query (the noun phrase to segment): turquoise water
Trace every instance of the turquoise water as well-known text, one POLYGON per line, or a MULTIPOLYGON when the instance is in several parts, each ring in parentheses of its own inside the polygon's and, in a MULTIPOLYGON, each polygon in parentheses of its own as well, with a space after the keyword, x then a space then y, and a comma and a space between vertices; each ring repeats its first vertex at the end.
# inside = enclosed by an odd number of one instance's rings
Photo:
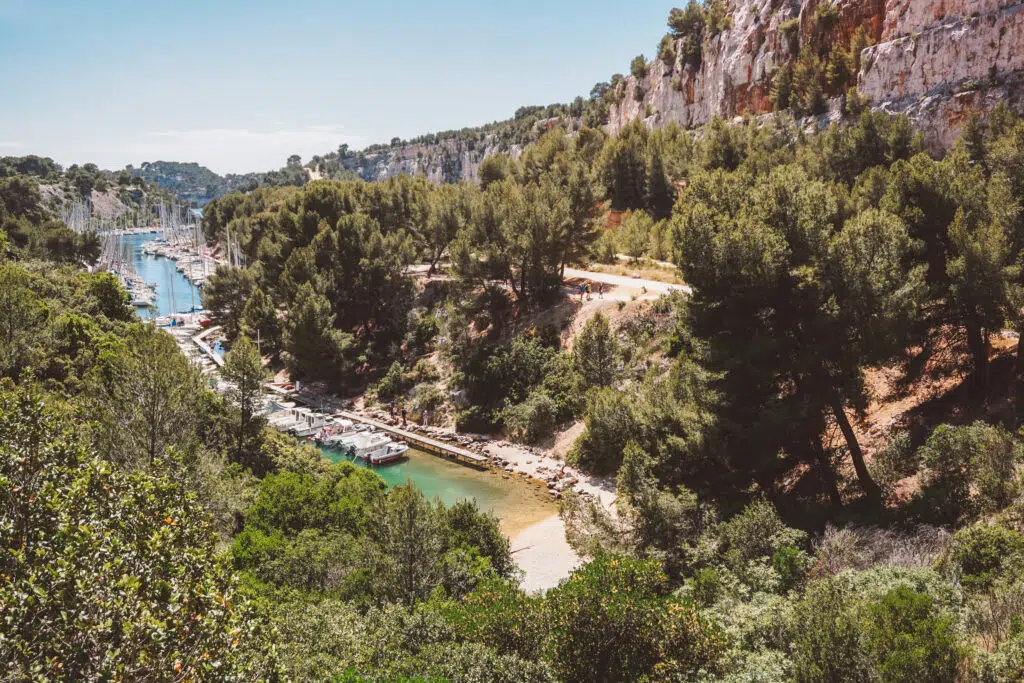
MULTIPOLYGON (((493 470, 481 471, 421 452, 410 449, 408 458, 396 463, 371 468, 391 486, 411 481, 430 499, 438 498, 447 505, 466 499, 475 499, 481 509, 492 512, 501 520, 503 530, 510 534, 555 514, 557 508, 545 491, 518 478, 493 470)), ((347 460, 340 451, 320 448, 325 457, 333 462, 347 460)), ((356 461, 357 466, 368 467, 360 461, 356 461)))
POLYGON ((200 291, 182 274, 176 270, 177 261, 142 253, 141 245, 158 238, 158 234, 127 235, 122 238, 124 242, 132 246, 136 271, 143 280, 156 286, 155 312, 142 308, 135 309, 139 316, 144 319, 176 313, 188 312, 194 306, 201 306, 200 291), (174 297, 172 306, 170 293, 172 281, 174 297))

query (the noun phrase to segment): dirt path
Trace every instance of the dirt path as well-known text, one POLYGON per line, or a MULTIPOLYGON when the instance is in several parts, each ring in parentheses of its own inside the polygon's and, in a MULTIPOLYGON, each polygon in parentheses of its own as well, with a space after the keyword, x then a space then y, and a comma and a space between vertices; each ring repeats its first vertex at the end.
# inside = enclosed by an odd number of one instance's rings
MULTIPOLYGON (((641 293, 635 298, 642 299, 655 299, 663 294, 675 291, 681 291, 687 294, 691 294, 692 290, 689 286, 673 284, 654 280, 629 277, 570 268, 565 268, 564 276, 569 279, 581 279, 613 285, 615 289, 605 291, 605 298, 613 300, 631 300, 634 294, 641 293), (647 292, 643 293, 644 288, 647 292)), ((592 296, 596 296, 596 292, 592 292, 592 296)))

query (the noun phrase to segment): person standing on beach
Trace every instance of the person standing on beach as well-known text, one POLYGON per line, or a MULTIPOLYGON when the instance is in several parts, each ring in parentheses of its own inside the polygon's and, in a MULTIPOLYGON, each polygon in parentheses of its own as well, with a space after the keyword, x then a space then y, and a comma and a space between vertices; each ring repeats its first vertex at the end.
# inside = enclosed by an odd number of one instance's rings
POLYGON ((403 406, 401 410, 402 421, 403 427, 406 426, 407 422, 407 411, 405 407, 403 406))

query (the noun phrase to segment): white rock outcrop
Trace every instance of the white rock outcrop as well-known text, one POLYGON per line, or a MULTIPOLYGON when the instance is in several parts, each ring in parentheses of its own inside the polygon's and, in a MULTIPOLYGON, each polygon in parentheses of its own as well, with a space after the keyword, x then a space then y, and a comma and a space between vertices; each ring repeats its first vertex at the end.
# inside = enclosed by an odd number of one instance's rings
POLYGON ((785 0, 732 0, 732 26, 704 43, 699 66, 684 65, 679 57, 671 66, 655 58, 644 78, 626 77, 619 102, 612 106, 607 129, 613 135, 638 116, 652 128, 674 122, 684 126, 698 126, 717 116, 729 118, 748 113, 763 114, 771 111, 770 93, 773 69, 793 60, 783 23, 799 19, 799 46, 844 43, 861 26, 875 44, 863 51, 856 87, 874 108, 909 114, 932 146, 945 147, 953 142, 969 112, 987 112, 1001 101, 1021 110, 1024 84, 1024 5, 1023 0, 800 0, 799 4, 785 0), (831 3, 838 18, 826 31, 816 27, 815 18, 819 5, 831 3))

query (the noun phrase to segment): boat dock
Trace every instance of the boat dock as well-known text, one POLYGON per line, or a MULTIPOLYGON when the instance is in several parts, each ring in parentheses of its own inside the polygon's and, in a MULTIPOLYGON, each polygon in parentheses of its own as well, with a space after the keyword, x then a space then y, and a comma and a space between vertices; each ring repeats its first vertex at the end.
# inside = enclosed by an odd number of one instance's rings
POLYGON ((465 449, 385 424, 385 423, 344 410, 338 410, 335 415, 357 422, 369 425, 378 430, 387 433, 404 441, 411 447, 479 469, 487 469, 489 465, 488 458, 465 449))

